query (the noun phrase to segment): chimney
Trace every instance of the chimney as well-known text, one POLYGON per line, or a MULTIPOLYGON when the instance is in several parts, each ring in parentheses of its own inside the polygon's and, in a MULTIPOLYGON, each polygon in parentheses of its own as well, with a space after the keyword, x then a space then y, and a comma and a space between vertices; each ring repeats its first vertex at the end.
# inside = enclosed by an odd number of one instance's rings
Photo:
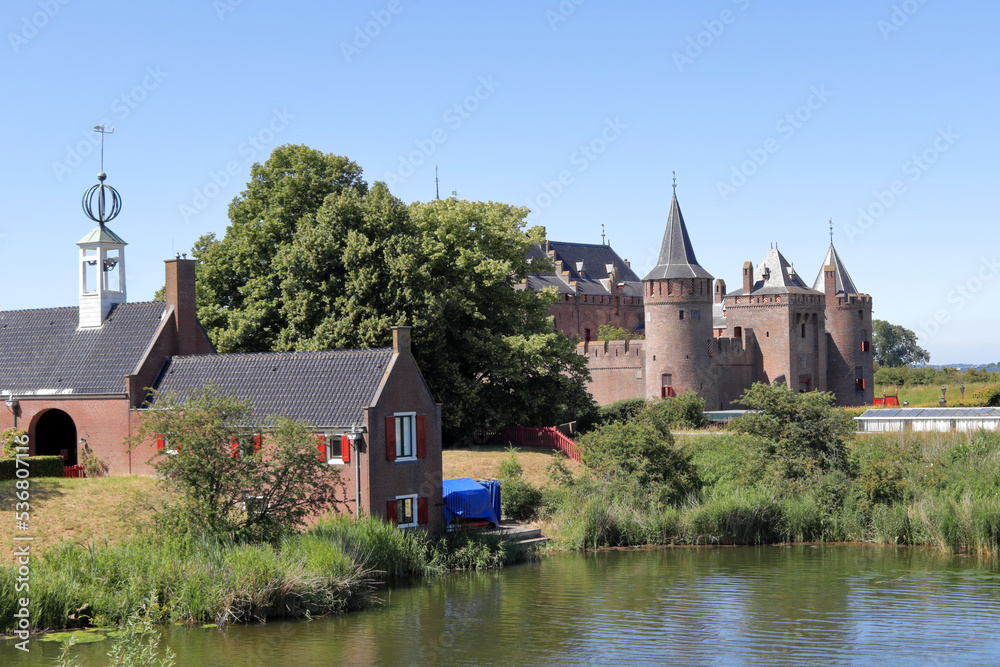
POLYGON ((203 351, 199 349, 200 333, 196 310, 195 271, 196 259, 173 259, 165 261, 166 269, 165 300, 167 305, 173 307, 177 334, 177 345, 176 354, 181 355, 197 354, 203 351))
POLYGON ((743 289, 744 295, 749 295, 753 285, 753 266, 751 262, 748 261, 743 264, 743 289))
POLYGON ((726 285, 724 280, 720 278, 715 281, 715 286, 714 303, 722 303, 726 294, 726 285))
POLYGON ((836 292, 836 276, 835 278, 836 268, 832 265, 826 265, 824 268, 824 291, 827 297, 831 299, 835 296, 836 292))
POLYGON ((393 338, 393 350, 395 354, 407 355, 411 355, 411 335, 412 327, 406 326, 392 326, 393 338))

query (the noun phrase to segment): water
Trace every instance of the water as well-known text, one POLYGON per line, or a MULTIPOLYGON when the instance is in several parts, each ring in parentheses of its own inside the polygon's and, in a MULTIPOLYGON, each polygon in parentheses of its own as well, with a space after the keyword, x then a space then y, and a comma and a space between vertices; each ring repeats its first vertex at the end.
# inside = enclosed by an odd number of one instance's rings
MULTIPOLYGON (((796 547, 676 548, 561 555, 496 573, 455 575, 385 592, 386 607, 331 619, 212 629, 173 626, 166 633, 181 666, 308 665, 539 665, 589 664, 780 665, 1000 664, 1000 567, 974 559, 943 556, 931 550, 849 546, 796 547)), ((51 665, 60 647, 34 640, 27 660, 7 643, 0 645, 0 664, 51 665)), ((83 665, 101 665, 107 646, 103 643, 78 648, 83 665)))

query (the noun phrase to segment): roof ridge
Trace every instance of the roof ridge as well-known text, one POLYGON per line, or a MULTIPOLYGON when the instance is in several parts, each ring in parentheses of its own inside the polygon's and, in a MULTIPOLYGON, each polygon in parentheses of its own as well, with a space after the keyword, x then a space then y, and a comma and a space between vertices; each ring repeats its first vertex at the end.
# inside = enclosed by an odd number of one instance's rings
POLYGON ((331 350, 311 350, 289 351, 257 352, 243 352, 221 353, 186 355, 174 355, 170 357, 172 360, 189 359, 199 359, 208 358, 217 359, 241 357, 296 356, 306 355, 337 354, 360 352, 393 352, 393 347, 381 347, 379 348, 350 348, 331 350))

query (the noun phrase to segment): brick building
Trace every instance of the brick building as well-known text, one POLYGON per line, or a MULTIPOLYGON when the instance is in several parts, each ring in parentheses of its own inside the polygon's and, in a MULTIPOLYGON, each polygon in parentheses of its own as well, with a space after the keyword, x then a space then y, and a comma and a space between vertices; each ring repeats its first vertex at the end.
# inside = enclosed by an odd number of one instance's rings
POLYGON ((127 303, 125 281, 125 242, 102 222, 78 244, 80 277, 79 304, 73 307, 0 312, 0 430, 18 426, 29 433, 31 455, 63 455, 67 465, 77 465, 84 444, 109 465, 111 474, 146 474, 161 442, 151 441, 130 449, 146 409, 156 406, 150 388, 182 397, 210 382, 250 403, 260 419, 284 416, 305 422, 316 434, 318 455, 341 472, 339 499, 350 513, 384 517, 403 527, 418 526, 435 533, 442 530, 441 413, 411 354, 409 327, 394 327, 392 349, 260 354, 216 354, 195 313, 195 261, 179 258, 166 261, 165 302, 127 303))
POLYGON ((657 264, 641 281, 609 246, 548 242, 545 251, 533 250, 535 258, 547 256, 555 270, 528 277, 524 288, 556 287, 561 299, 551 310, 557 329, 580 338, 578 352, 588 357, 591 393, 601 405, 631 397, 657 398, 693 390, 705 400, 707 409, 727 409, 753 382, 782 383, 797 391, 832 391, 840 405, 870 405, 873 399, 873 354, 870 347, 872 297, 858 292, 832 242, 812 286, 807 285, 775 245, 755 268, 751 261, 743 264, 741 288, 727 294, 725 280, 715 279, 698 261, 676 196, 674 192, 657 264), (645 340, 597 341, 596 330, 601 324, 611 324, 645 335, 645 340))

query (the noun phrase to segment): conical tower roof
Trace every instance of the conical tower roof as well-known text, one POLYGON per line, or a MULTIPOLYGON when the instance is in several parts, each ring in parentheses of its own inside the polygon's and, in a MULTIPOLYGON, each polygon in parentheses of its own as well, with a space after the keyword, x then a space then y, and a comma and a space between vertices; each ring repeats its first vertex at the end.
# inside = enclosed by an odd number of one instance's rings
POLYGON ((829 266, 835 266, 835 293, 856 294, 860 293, 854 284, 845 266, 839 256, 832 242, 814 284, 813 289, 823 292, 825 289, 824 267, 829 266))
POLYGON ((644 281, 675 278, 705 278, 710 279, 714 277, 698 263, 688 234, 675 192, 672 198, 665 232, 663 238, 659 257, 657 265, 645 276, 644 281))

